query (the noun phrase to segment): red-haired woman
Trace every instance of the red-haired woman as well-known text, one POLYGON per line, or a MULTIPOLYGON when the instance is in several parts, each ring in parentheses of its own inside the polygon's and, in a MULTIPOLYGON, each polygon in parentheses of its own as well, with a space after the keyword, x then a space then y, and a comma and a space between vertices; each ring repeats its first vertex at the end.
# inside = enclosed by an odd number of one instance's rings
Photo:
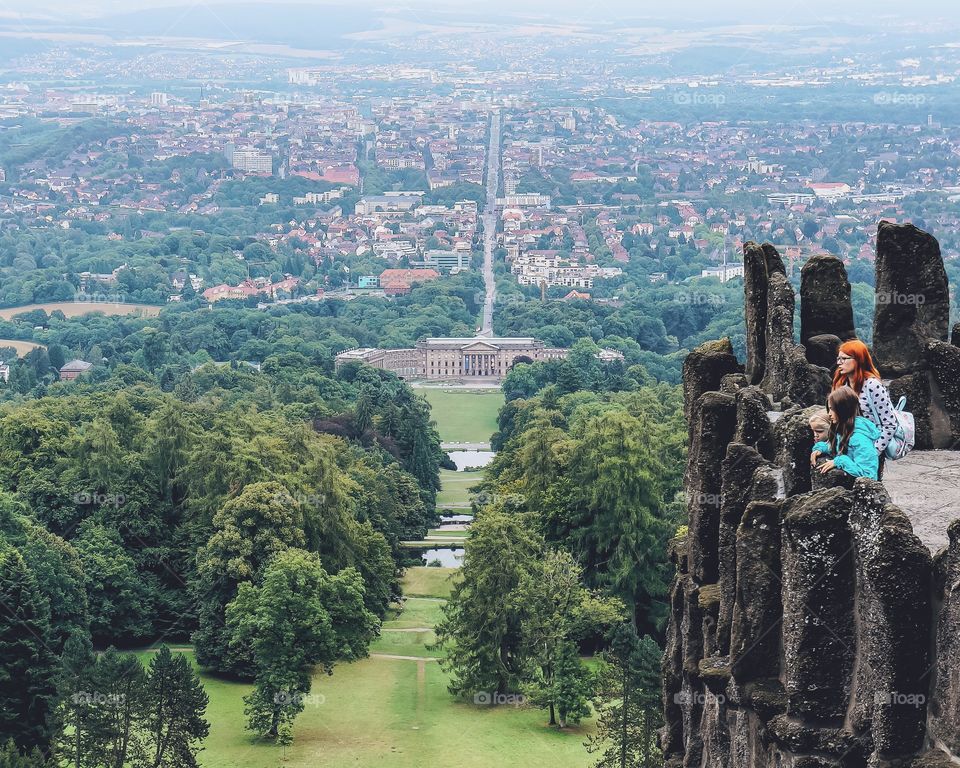
POLYGON ((837 367, 833 381, 833 389, 845 386, 850 386, 858 396, 862 416, 870 420, 878 427, 880 434, 874 444, 880 458, 880 471, 882 476, 884 452, 888 443, 895 433, 898 425, 894 406, 874 364, 869 349, 861 340, 850 340, 840 345, 837 360, 837 367))

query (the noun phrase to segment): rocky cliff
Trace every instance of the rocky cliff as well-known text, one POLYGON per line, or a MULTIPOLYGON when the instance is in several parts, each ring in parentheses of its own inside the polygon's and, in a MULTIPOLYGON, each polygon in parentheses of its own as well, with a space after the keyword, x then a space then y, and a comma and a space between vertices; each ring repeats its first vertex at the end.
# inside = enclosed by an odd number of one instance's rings
MULTIPOLYGON (((683 381, 690 450, 685 480, 689 524, 687 537, 672 542, 670 556, 678 571, 672 586, 663 673, 665 725, 662 738, 665 765, 674 768, 811 768, 956 765, 960 760, 960 588, 960 522, 949 525, 949 544, 934 554, 914 531, 909 505, 900 504, 888 470, 885 484, 832 472, 811 472, 809 413, 824 406, 839 343, 854 336, 849 284, 841 261, 829 255, 809 259, 801 274, 799 345, 794 342, 795 295, 780 257, 772 245, 744 245, 747 360, 739 364, 727 339, 702 345, 685 360, 683 381)), ((918 426, 917 449, 904 462, 935 450, 960 450, 960 330, 948 341, 949 291, 937 240, 913 226, 882 223, 878 227, 874 348, 877 364, 895 396, 905 394, 918 426)), ((939 501, 960 518, 960 487, 939 501)))

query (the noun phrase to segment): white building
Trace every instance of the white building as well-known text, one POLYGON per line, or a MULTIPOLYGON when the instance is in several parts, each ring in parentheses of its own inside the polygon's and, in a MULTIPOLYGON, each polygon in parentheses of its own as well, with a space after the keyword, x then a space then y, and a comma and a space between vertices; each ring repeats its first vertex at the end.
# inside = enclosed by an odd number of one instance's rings
POLYGON ((272 174, 272 156, 255 148, 245 148, 243 149, 234 149, 232 157, 232 163, 234 168, 245 172, 272 174))
POLYGON ((701 270, 701 277, 715 277, 719 279, 721 283, 725 282, 735 277, 744 277, 744 265, 741 263, 723 264, 716 267, 701 270))

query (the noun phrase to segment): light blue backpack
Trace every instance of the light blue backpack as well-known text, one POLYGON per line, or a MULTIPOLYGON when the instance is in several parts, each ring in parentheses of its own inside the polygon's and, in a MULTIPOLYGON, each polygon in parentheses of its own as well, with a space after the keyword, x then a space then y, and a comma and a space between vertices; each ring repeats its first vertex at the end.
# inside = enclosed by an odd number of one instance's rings
MULTIPOLYGON (((885 449, 885 457, 891 460, 897 460, 904 457, 913 449, 915 442, 915 421, 912 413, 905 411, 906 397, 902 395, 893 410, 898 423, 897 429, 885 449)), ((867 400, 876 424, 881 424, 878 410, 873 400, 872 394, 867 390, 867 400)))

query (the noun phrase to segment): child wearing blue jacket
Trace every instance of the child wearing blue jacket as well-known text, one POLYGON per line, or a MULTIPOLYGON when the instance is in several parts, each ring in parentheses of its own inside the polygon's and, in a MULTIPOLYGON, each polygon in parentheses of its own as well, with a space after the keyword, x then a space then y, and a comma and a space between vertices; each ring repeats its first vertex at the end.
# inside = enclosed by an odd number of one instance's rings
POLYGON ((866 477, 878 480, 879 459, 875 444, 880 435, 878 427, 869 419, 859 416, 859 397, 850 386, 844 386, 833 390, 828 397, 827 408, 831 426, 828 439, 814 444, 811 455, 811 465, 816 467, 816 461, 821 454, 829 454, 833 457, 819 467, 819 472, 824 473, 835 467, 855 477, 866 477))

